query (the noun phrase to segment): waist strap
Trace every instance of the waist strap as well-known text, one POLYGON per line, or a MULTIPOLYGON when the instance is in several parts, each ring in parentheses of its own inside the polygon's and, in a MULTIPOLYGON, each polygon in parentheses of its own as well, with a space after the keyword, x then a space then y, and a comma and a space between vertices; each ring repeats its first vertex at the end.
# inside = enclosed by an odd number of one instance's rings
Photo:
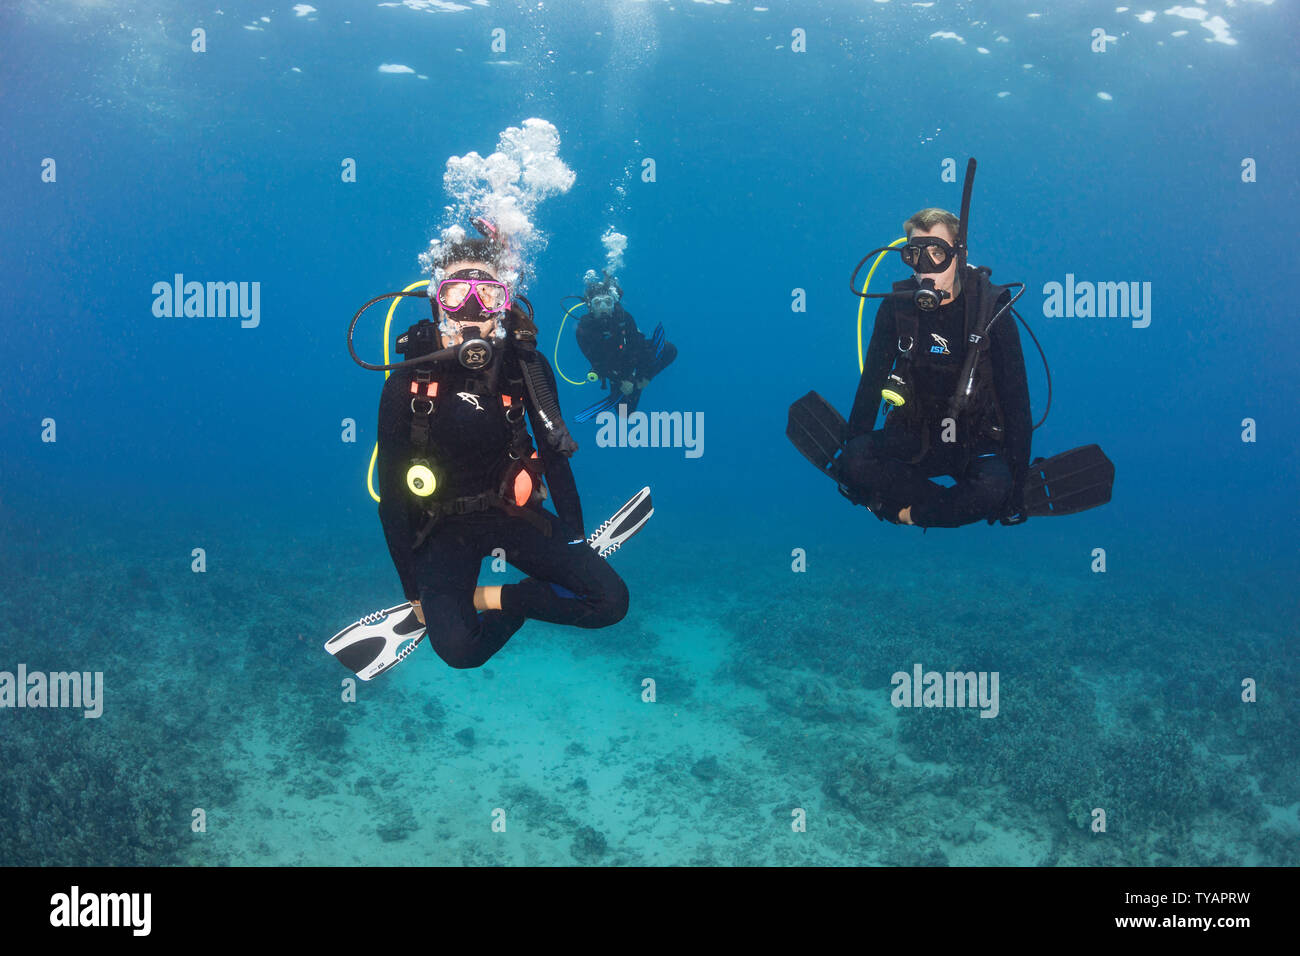
POLYGON ((443 519, 449 516, 476 513, 496 508, 525 521, 549 538, 552 533, 552 526, 548 517, 538 511, 516 505, 501 495, 493 492, 485 492, 477 495, 466 496, 439 502, 430 502, 422 507, 429 518, 418 533, 412 545, 412 550, 417 550, 443 519))

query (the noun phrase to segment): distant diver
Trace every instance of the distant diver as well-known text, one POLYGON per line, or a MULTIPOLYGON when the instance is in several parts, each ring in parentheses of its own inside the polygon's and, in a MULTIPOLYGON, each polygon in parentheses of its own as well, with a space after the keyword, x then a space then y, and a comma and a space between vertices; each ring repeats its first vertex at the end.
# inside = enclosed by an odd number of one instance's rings
POLYGON ((923 209, 905 222, 905 238, 867 253, 852 272, 849 289, 862 299, 882 298, 864 361, 861 351, 861 306, 858 333, 861 377, 848 423, 815 391, 791 405, 786 434, 801 454, 838 483, 842 495, 886 521, 923 527, 957 527, 981 520, 1015 525, 1033 516, 1072 514, 1110 501, 1115 468, 1097 445, 1086 445, 1047 459, 1030 460, 1031 435, 1051 410, 1051 377, 1043 419, 1032 425, 1027 378, 1017 329, 1008 312, 1028 328, 1013 307, 1025 284, 993 285, 989 268, 968 266, 966 237, 975 160, 967 167, 960 218, 938 208, 923 209), (877 264, 891 250, 916 274, 881 295, 865 292, 877 264), (855 286, 858 273, 870 257, 876 256, 861 293, 855 286), (881 401, 886 412, 882 428, 873 431, 881 401), (929 480, 945 474, 955 481, 951 488, 929 480))
MULTIPOLYGON (((662 323, 658 324, 649 339, 638 329, 635 319, 622 305, 623 291, 616 278, 607 271, 600 275, 589 269, 584 277, 585 292, 565 314, 565 319, 576 309, 585 306, 586 310, 577 323, 576 337, 580 349, 591 366, 585 382, 600 382, 601 387, 610 389, 608 395, 574 415, 575 422, 587 422, 603 411, 615 412, 619 405, 626 405, 629 413, 636 410, 642 393, 652 380, 677 358, 677 347, 667 340, 662 323)), ((556 343, 557 352, 564 325, 562 320, 556 343)), ((571 384, 585 384, 566 377, 571 384)))

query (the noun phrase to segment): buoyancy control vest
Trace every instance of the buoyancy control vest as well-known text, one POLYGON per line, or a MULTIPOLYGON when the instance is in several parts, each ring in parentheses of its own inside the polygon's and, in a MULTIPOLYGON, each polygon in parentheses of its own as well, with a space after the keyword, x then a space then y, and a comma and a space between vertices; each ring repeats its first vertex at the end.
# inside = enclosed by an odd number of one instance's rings
MULTIPOLYGON (((456 367, 416 366, 410 371, 410 465, 407 472, 407 488, 412 502, 427 517, 411 547, 417 550, 443 518, 496 508, 532 524, 549 537, 552 525, 538 505, 548 497, 543 466, 524 421, 529 404, 546 431, 537 437, 562 454, 571 455, 577 448, 560 416, 553 391, 537 361, 531 332, 512 332, 483 368, 473 371, 456 367), (446 480, 445 466, 452 462, 439 462, 434 430, 447 401, 465 403, 454 412, 469 415, 486 414, 490 417, 475 427, 483 435, 474 445, 480 461, 493 459, 474 493, 452 495, 452 491, 469 491, 455 480, 446 480)), ((398 343, 428 339, 414 327, 398 343)))
MULTIPOLYGON (((990 323, 1010 298, 1010 287, 990 283, 990 268, 967 266, 962 278, 964 362, 958 366, 932 358, 934 346, 921 341, 920 314, 909 294, 893 299, 897 334, 897 353, 892 371, 911 384, 922 375, 931 388, 915 391, 914 400, 889 412, 886 427, 902 427, 920 436, 921 447, 913 462, 918 462, 929 452, 932 432, 948 418, 953 419, 968 457, 973 451, 974 442, 982 438, 999 444, 1004 438, 1004 419, 994 384, 988 332, 990 323)), ((894 293, 909 293, 919 287, 914 278, 892 284, 894 293)))

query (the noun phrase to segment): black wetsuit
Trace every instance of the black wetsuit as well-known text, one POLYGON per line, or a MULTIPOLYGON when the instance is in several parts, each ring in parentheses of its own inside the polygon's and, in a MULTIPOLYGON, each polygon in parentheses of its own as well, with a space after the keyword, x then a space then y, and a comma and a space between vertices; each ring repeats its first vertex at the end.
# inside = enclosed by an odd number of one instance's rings
MULTIPOLYGON (((609 564, 586 545, 580 501, 568 459, 541 440, 539 452, 558 517, 537 503, 524 506, 551 526, 549 537, 532 521, 497 508, 438 518, 419 547, 412 547, 430 523, 421 502, 406 486, 406 474, 411 462, 412 368, 395 370, 385 384, 380 400, 377 468, 380 497, 379 513, 390 552, 407 600, 420 600, 430 642, 443 661, 457 668, 479 667, 503 646, 527 618, 594 629, 621 621, 629 605, 626 586, 609 564), (472 604, 482 559, 500 547, 509 563, 531 576, 519 583, 502 586, 500 611, 477 612, 472 604)), ((499 391, 492 392, 491 376, 459 370, 438 375, 438 397, 430 421, 427 458, 438 482, 430 501, 441 502, 497 491, 512 434, 499 391)), ((525 404, 534 435, 545 434, 530 400, 525 404)), ((499 348, 493 361, 511 370, 515 357, 499 348)), ((536 356, 554 390, 554 377, 544 358, 536 356)))
POLYGON ((988 345, 992 382, 980 380, 975 397, 957 424, 957 442, 944 442, 944 424, 966 355, 965 287, 957 299, 932 312, 919 312, 918 337, 908 371, 914 396, 911 408, 889 410, 881 429, 873 431, 883 387, 900 353, 895 299, 884 299, 879 309, 847 429, 845 450, 837 465, 837 478, 861 501, 886 520, 896 521, 899 510, 909 506, 911 523, 923 527, 955 527, 983 519, 1000 517, 1019 511, 1028 466, 1032 423, 1024 363, 1016 322, 1008 310, 992 325, 988 345), (949 475, 957 482, 949 488, 927 479, 949 475))
MULTIPOLYGON (((589 313, 579 322, 576 334, 579 347, 595 372, 601 376, 603 387, 608 386, 612 393, 620 392, 622 381, 651 380, 675 360, 677 353, 675 345, 666 341, 656 357, 654 344, 638 329, 635 319, 617 302, 611 315, 599 316, 589 313)), ((622 400, 630 412, 636 410, 642 389, 636 388, 622 400)))

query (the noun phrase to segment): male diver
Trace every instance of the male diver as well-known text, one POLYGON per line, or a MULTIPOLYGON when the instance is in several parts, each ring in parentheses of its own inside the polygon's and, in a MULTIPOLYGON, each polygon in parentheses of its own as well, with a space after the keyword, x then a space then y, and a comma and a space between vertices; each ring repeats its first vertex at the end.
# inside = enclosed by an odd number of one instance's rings
MULTIPOLYGON (((990 330, 982 385, 959 413, 949 409, 969 347, 968 309, 977 322, 981 306, 996 310, 1009 304, 1010 291, 995 291, 983 273, 970 268, 963 282, 953 250, 959 226, 956 215, 931 207, 914 214, 904 225, 909 257, 915 252, 917 272, 931 279, 941 303, 936 310, 922 310, 906 299, 892 297, 881 300, 845 436, 845 448, 836 468, 841 482, 881 519, 924 527, 956 527, 986 518, 1005 506, 1005 513, 1019 513, 1027 476, 1032 425, 1028 385, 1019 336, 1014 321, 994 323, 990 330), (889 406, 882 429, 873 430, 887 383, 901 402, 889 406), (956 482, 947 488, 928 479, 944 474, 956 482)), ((920 288, 917 278, 897 284, 896 291, 920 288)))
POLYGON ((662 323, 658 324, 649 339, 638 329, 635 319, 621 304, 623 292, 616 279, 606 271, 602 277, 591 269, 584 275, 586 313, 579 321, 576 332, 578 344, 603 388, 608 387, 609 395, 573 416, 578 423, 588 421, 602 411, 613 411, 620 405, 626 405, 629 413, 636 410, 642 392, 653 379, 676 359, 677 347, 666 340, 662 323))
MULTIPOLYGON (((583 514, 569 458, 577 448, 560 415, 551 367, 535 348, 536 330, 530 308, 499 279, 498 262, 506 249, 492 230, 479 226, 486 236, 450 242, 437 257, 431 298, 436 323, 425 318, 397 340, 404 361, 382 366, 366 365, 352 350, 353 358, 365 368, 392 370, 380 397, 377 451, 379 513, 389 551, 410 607, 368 615, 325 646, 365 680, 402 659, 425 628, 437 655, 454 668, 481 667, 529 618, 587 628, 604 628, 623 619, 630 599, 624 581, 584 538, 583 514), (478 586, 480 562, 495 551, 529 576, 517 584, 478 586), (541 507, 549 489, 556 513, 541 507), (402 638, 409 639, 401 653, 393 653, 402 638)), ((426 296, 408 291, 370 300, 403 295, 426 296)))
POLYGON ((1031 516, 1072 513, 1109 502, 1115 468, 1095 444, 1044 460, 1030 461, 1032 422, 1027 381, 1013 305, 1025 289, 1022 282, 1000 287, 989 282, 990 269, 967 265, 966 228, 975 161, 969 163, 960 218, 938 208, 923 209, 904 223, 905 239, 867 254, 855 269, 849 285, 858 297, 881 299, 848 424, 814 391, 791 406, 787 434, 802 454, 837 481, 843 494, 885 521, 922 527, 956 527, 982 520, 1016 524, 1031 516), (891 293, 870 295, 853 287, 858 272, 871 256, 880 257, 896 249, 915 277, 894 284, 891 293), (887 411, 881 429, 874 428, 881 401, 887 411), (948 475, 954 482, 948 487, 930 479, 948 475))

